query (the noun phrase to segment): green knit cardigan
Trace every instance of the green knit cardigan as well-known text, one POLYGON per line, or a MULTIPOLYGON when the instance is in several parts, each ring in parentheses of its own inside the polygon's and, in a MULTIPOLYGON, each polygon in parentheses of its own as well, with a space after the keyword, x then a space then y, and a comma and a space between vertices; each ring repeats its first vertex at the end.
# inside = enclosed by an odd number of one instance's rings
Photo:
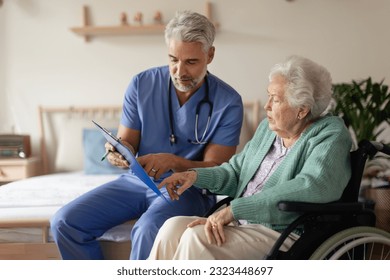
POLYGON ((194 186, 207 189, 214 193, 230 196, 235 199, 230 203, 235 220, 246 219, 249 223, 262 224, 276 230, 282 230, 297 217, 297 213, 279 211, 276 204, 281 200, 325 203, 339 199, 351 176, 350 159, 350 151, 352 144, 350 135, 342 120, 335 116, 325 116, 310 125, 301 135, 282 162, 265 184, 261 192, 249 197, 241 197, 245 188, 254 175, 273 143, 276 136, 269 128, 267 119, 263 120, 258 127, 254 136, 246 145, 241 153, 237 154, 228 162, 216 167, 206 168, 196 168, 198 176, 194 186))

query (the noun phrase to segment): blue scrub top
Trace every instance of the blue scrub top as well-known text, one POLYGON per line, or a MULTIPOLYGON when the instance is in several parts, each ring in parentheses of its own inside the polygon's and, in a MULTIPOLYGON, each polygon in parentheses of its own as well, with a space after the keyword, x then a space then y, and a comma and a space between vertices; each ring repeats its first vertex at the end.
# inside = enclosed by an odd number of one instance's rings
MULTIPOLYGON (((190 98, 181 108, 173 84, 171 88, 171 100, 169 100, 168 85, 170 79, 168 65, 149 69, 134 76, 125 93, 121 124, 126 127, 141 131, 141 138, 138 152, 138 156, 153 153, 171 153, 192 160, 202 160, 205 147, 210 143, 228 146, 234 146, 238 145, 243 116, 243 106, 241 96, 230 86, 212 74, 208 73, 209 98, 213 105, 213 109, 209 127, 204 140, 207 144, 195 144, 190 142, 195 140, 195 118, 197 105, 204 98, 206 91, 206 82, 190 98), (171 101, 173 117, 173 125, 176 138, 176 143, 172 145, 169 139, 170 134, 169 105, 171 101)), ((205 104, 200 107, 198 126, 198 140, 202 137, 205 129, 209 112, 209 106, 205 104)))

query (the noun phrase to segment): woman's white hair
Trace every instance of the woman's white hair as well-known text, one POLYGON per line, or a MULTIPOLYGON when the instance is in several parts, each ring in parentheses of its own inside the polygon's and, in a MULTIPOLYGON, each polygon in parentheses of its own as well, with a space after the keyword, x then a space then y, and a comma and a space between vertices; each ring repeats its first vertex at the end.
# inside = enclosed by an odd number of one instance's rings
POLYGON ((269 77, 270 82, 274 76, 279 75, 284 77, 287 81, 285 92, 285 94, 290 106, 297 108, 301 108, 305 107, 310 109, 310 113, 307 115, 308 120, 318 118, 327 108, 330 102, 332 95, 332 79, 328 70, 324 67, 306 58, 299 56, 289 56, 285 62, 275 65, 271 70, 269 77))

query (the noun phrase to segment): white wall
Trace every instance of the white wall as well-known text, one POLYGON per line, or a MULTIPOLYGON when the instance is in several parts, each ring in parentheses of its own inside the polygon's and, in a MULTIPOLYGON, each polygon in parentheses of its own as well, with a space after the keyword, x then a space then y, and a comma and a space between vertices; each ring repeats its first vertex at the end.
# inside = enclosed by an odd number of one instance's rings
MULTIPOLYGON (((31 134, 36 147, 38 140, 37 106, 41 105, 52 106, 121 104, 123 94, 131 76, 148 67, 165 64, 168 60, 162 35, 145 35, 114 37, 95 37, 89 44, 68 29, 82 24, 82 5, 89 5, 93 25, 114 25, 119 23, 119 14, 125 10, 131 18, 138 11, 144 12, 145 22, 150 21, 155 11, 160 9, 166 21, 173 16, 176 10, 188 9, 204 13, 205 1, 179 0, 110 0, 52 0, 6 0, 0 10, 0 90, 1 116, 0 134, 14 125, 16 132, 31 134)), ((212 0, 214 18, 222 25, 215 41, 216 57, 209 69, 235 87, 242 95, 245 100, 264 99, 268 72, 271 66, 291 54, 304 55, 326 66, 331 72, 336 83, 371 76, 375 80, 383 79, 390 84, 390 35, 389 28, 390 0, 296 0, 292 2, 281 0, 212 0)))
POLYGON ((4 43, 5 35, 5 12, 3 8, 2 10, 0 5, 0 105, 1 103, 0 110, 0 132, 7 129, 5 126, 7 122, 6 117, 7 113, 5 109, 6 108, 5 91, 5 52, 6 54, 5 47, 5 41, 4 43))

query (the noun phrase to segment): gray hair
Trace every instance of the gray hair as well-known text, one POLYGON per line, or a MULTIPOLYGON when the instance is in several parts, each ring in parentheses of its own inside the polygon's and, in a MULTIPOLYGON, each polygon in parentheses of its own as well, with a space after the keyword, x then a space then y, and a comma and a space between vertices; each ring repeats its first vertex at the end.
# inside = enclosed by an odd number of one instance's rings
POLYGON ((330 102, 332 94, 332 79, 328 70, 324 67, 306 58, 298 56, 290 56, 284 63, 276 64, 271 70, 269 77, 269 81, 276 75, 282 75, 287 81, 285 94, 290 106, 297 108, 306 107, 310 109, 309 115, 307 116, 309 120, 318 118, 327 108, 330 102))
POLYGON ((174 18, 170 20, 165 29, 165 40, 167 45, 169 45, 170 40, 174 39, 185 42, 199 42, 203 45, 203 49, 206 53, 212 46, 215 38, 215 26, 209 21, 207 17, 197 13, 188 11, 181 12, 177 12, 174 18))

